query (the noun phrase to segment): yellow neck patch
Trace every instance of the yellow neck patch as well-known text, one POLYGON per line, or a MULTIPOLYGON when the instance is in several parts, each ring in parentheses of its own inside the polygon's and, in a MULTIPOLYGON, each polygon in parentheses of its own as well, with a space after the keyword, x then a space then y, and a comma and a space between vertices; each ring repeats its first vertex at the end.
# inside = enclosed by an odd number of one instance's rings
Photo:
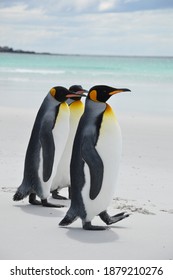
POLYGON ((77 109, 84 106, 82 102, 80 100, 76 100, 78 101, 73 101, 75 102, 71 103, 69 107, 70 107, 70 109, 78 110, 77 109))
POLYGON ((55 88, 52 88, 50 91, 51 96, 54 97, 55 97, 56 92, 55 88))
POLYGON ((116 122, 117 120, 116 116, 110 105, 106 103, 106 109, 104 113, 104 116, 106 117, 113 118, 116 122))
POLYGON ((62 102, 60 105, 60 108, 63 110, 67 110, 68 109, 69 111, 69 108, 66 102, 62 102))
POLYGON ((94 100, 92 101, 98 102, 97 97, 97 91, 96 90, 92 90, 90 93, 90 95, 89 95, 91 100, 94 100))

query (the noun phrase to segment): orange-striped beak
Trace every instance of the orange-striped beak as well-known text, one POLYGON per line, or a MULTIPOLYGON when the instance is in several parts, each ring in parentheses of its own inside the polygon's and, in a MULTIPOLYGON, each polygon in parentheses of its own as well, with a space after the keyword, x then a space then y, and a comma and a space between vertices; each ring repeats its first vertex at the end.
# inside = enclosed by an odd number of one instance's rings
POLYGON ((132 91, 126 88, 122 88, 120 89, 116 89, 108 94, 111 95, 109 96, 116 94, 120 92, 130 92, 132 91))

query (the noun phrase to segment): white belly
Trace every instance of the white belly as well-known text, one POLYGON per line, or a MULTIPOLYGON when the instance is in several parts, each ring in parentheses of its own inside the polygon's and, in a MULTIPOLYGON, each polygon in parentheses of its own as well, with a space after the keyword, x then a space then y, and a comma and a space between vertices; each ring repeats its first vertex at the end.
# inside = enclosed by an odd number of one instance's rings
POLYGON ((103 180, 101 189, 97 197, 92 201, 89 196, 90 186, 90 178, 89 169, 86 163, 85 166, 85 174, 86 182, 84 187, 82 191, 82 195, 85 208, 87 213, 86 220, 91 221, 93 217, 97 215, 101 212, 107 209, 113 197, 115 190, 118 172, 121 155, 122 147, 121 131, 118 123, 114 115, 109 113, 104 114, 103 121, 100 129, 100 133, 96 148, 103 162, 104 168, 103 180))
POLYGON ((52 183, 51 190, 53 190, 57 188, 60 189, 64 187, 66 187, 70 185, 70 164, 72 149, 74 138, 78 124, 80 118, 83 112, 84 108, 83 103, 80 101, 76 101, 70 105, 70 123, 68 139, 63 153, 58 165, 57 171, 52 183))
POLYGON ((52 173, 48 181, 46 182, 43 181, 42 177, 43 171, 42 173, 43 167, 43 163, 42 150, 41 148, 40 155, 40 162, 39 175, 42 187, 43 198, 47 198, 49 196, 52 183, 53 179, 55 176, 58 165, 65 147, 67 141, 69 130, 69 120, 70 114, 68 106, 66 103, 62 103, 60 106, 58 114, 55 125, 52 131, 53 137, 54 138, 55 150, 54 161, 53 166, 52 173))

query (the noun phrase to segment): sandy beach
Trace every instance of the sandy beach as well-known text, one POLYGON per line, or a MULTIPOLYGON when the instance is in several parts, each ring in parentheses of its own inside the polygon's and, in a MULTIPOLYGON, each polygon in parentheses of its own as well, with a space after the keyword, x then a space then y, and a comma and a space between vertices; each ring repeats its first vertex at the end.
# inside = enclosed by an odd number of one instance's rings
MULTIPOLYGON (((172 119, 168 117, 155 116, 129 113, 130 114, 119 113, 118 117, 123 137, 123 151, 117 188, 114 199, 108 210, 112 214, 124 211, 131 213, 130 217, 112 226, 108 230, 100 232, 90 232, 82 230, 81 223, 79 219, 67 228, 62 228, 57 225, 67 211, 70 201, 60 202, 67 206, 60 209, 52 209, 29 205, 28 199, 14 203, 12 198, 15 191, 22 179, 25 153, 37 109, 25 109, 14 107, 0 107, 0 114, 0 218, 1 223, 0 242, 0 259, 8 260, 27 259, 60 259, 64 260, 87 259, 127 259, 131 260, 136 259, 167 260, 173 258, 173 222, 173 207, 172 203, 173 191, 172 185, 173 179, 172 167, 173 163, 173 151, 172 146, 173 140, 172 119)), ((102 221, 97 217, 93 222, 100 225, 102 221)), ((66 195, 66 189, 61 193, 66 195)))

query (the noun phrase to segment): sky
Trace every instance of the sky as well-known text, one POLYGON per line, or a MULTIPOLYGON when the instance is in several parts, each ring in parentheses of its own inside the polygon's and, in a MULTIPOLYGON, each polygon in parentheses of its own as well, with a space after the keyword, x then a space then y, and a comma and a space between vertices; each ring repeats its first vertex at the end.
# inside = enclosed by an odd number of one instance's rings
POLYGON ((46 52, 66 54, 128 55, 161 56, 173 56, 173 0, 36 0, 0 0, 0 46, 8 46, 14 49, 20 49, 41 52, 46 52))

